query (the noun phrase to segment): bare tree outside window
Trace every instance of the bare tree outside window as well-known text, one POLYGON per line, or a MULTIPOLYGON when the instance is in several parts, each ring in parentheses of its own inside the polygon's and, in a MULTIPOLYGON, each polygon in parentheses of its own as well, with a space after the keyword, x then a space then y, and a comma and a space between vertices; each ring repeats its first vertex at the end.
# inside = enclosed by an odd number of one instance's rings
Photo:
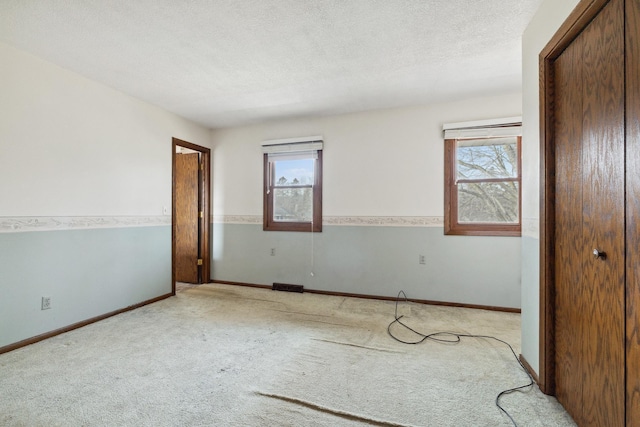
POLYGON ((457 141, 457 154, 456 174, 458 186, 458 222, 463 223, 519 223, 519 194, 517 150, 517 141, 515 137, 486 140, 457 141))
POLYGON ((520 137, 508 137, 473 139, 446 140, 445 185, 445 199, 447 211, 445 218, 445 234, 494 235, 520 235, 520 196, 521 192, 520 151, 520 137))

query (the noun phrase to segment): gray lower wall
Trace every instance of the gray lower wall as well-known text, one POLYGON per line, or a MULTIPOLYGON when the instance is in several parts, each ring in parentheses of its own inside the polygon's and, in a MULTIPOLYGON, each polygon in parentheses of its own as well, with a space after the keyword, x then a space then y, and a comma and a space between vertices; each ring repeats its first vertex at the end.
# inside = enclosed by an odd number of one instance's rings
MULTIPOLYGON (((394 297, 402 289, 410 298, 516 308, 520 307, 520 238, 444 236, 441 227, 324 226, 322 233, 263 232, 261 225, 216 224, 212 227, 213 279, 269 285, 274 282, 301 284, 310 289, 394 297), (420 254, 425 255, 425 265, 418 264, 420 254), (275 256, 270 256, 271 248, 276 250, 275 256)), ((26 339, 163 295, 171 292, 171 226, 162 226, 0 233, 0 347, 26 339), (52 309, 42 311, 40 305, 42 296, 51 297, 52 309)))
POLYGON ((213 255, 212 272, 214 280, 219 280, 270 285, 274 282, 301 284, 310 289, 395 297, 401 289, 411 298, 448 302, 516 308, 520 308, 521 239, 512 237, 444 236, 442 227, 344 226, 323 226, 323 233, 264 232, 261 225, 216 223, 212 226, 213 255), (425 255, 425 265, 418 264, 420 254, 425 255), (276 256, 270 256, 271 248, 275 248, 276 256))
POLYGON ((171 292, 171 226, 151 226, 142 227, 0 233, 0 347, 26 339, 163 295, 171 292), (51 296, 52 309, 41 310, 41 296, 51 296))
POLYGON ((522 309, 522 354, 534 371, 539 373, 539 324, 540 302, 539 298, 540 260, 540 242, 539 238, 529 237, 522 237, 522 301, 521 305, 522 309))

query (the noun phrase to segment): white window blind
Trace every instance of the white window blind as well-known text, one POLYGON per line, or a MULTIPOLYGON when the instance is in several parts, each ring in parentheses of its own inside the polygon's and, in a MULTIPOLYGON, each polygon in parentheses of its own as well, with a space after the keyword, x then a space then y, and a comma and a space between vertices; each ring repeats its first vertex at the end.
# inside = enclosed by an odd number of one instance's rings
POLYGON ((317 151, 322 150, 323 148, 323 140, 322 136, 313 136, 309 137, 304 137, 262 141, 262 149, 263 153, 268 154, 268 158, 285 158, 289 159, 302 158, 308 158, 310 157, 317 158, 317 151))
POLYGON ((504 118, 476 121, 443 124, 444 139, 465 139, 488 138, 518 136, 522 136, 522 117, 510 117, 504 118))

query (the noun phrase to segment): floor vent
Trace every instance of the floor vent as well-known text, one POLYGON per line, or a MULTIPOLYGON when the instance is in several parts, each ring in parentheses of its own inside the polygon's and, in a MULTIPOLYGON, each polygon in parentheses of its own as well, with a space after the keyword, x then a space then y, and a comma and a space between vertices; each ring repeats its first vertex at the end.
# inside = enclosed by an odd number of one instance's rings
POLYGON ((272 287, 272 291, 273 290, 303 293, 303 286, 301 285, 290 284, 278 283, 273 283, 272 287))

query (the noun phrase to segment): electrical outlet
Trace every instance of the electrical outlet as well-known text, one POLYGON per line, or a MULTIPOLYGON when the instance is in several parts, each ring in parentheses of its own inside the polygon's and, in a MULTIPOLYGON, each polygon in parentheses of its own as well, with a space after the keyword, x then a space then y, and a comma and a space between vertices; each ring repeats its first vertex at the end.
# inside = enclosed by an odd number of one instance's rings
POLYGON ((425 265, 426 263, 426 259, 425 255, 419 255, 419 264, 425 265))
POLYGON ((270 253, 271 256, 275 256, 276 254, 276 250, 275 248, 271 248, 270 253))
POLYGON ((46 310, 51 308, 51 297, 42 297, 41 302, 41 310, 46 310))

